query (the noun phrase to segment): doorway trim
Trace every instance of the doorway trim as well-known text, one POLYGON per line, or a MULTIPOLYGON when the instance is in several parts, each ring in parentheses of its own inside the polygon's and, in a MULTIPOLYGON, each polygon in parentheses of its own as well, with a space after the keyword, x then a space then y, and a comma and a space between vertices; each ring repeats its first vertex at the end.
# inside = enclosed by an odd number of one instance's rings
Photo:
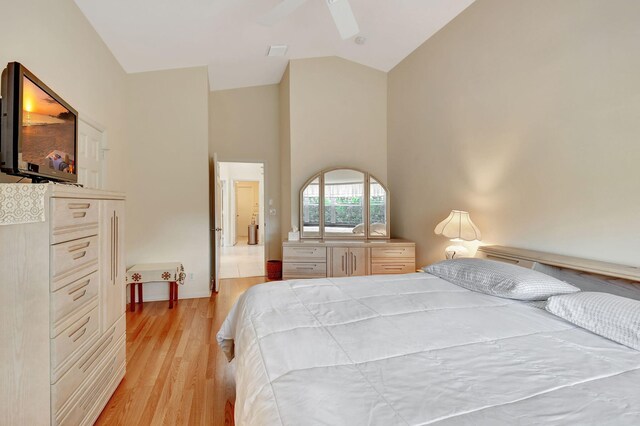
MULTIPOLYGON (((269 235, 270 223, 271 220, 275 221, 279 220, 278 216, 271 216, 269 213, 269 207, 270 192, 268 191, 269 183, 268 177, 271 170, 267 161, 265 160, 245 159, 234 157, 227 158, 217 155, 217 163, 235 163, 258 164, 263 166, 263 200, 262 217, 260 225, 263 227, 263 247, 265 275, 266 277, 266 265, 270 255, 270 245, 271 239, 269 235)), ((233 180, 228 180, 225 188, 229 192, 233 191, 233 180)))

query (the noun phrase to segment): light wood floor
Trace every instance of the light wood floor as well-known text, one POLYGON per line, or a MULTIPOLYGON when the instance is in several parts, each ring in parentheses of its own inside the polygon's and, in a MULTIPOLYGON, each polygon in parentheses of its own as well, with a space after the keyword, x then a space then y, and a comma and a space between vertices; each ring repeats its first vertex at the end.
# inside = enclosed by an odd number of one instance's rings
POLYGON ((184 424, 201 425, 232 425, 232 405, 235 400, 235 387, 232 370, 224 355, 217 346, 215 336, 232 305, 247 288, 266 280, 262 277, 221 280, 220 292, 210 298, 180 300, 175 309, 168 310, 168 302, 148 302, 134 312, 127 311, 127 373, 97 421, 96 425, 180 425, 184 424))

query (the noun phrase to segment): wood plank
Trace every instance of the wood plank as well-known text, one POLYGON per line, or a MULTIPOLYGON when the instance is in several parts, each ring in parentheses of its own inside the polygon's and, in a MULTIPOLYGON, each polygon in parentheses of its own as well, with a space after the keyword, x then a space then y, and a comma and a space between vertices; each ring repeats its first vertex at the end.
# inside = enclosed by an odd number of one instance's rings
POLYGON ((147 302, 135 312, 127 311, 127 373, 98 419, 96 425, 148 424, 203 425, 233 425, 233 406, 235 402, 235 388, 233 369, 216 343, 215 336, 230 309, 241 294, 251 286, 267 281, 262 277, 221 280, 220 292, 208 298, 182 300, 169 311, 166 301, 147 302))
POLYGON ((493 246, 482 246, 477 249, 484 254, 496 256, 541 263, 542 264, 564 268, 618 278, 627 279, 633 281, 640 281, 640 267, 623 265, 595 260, 542 252, 532 250, 491 245, 493 246))

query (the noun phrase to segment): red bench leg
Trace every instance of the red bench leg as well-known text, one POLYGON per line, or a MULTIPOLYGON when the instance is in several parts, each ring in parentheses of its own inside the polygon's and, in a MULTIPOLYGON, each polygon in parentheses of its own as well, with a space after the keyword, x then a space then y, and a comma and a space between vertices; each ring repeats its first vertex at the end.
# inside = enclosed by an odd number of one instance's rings
POLYGON ((135 311, 135 285, 136 284, 132 283, 130 285, 130 311, 133 312, 135 311))
POLYGON ((173 308, 174 294, 174 289, 173 282, 169 282, 169 308, 171 309, 173 308))
POLYGON ((143 283, 138 283, 138 303, 142 304, 141 305, 142 308, 143 304, 143 283))

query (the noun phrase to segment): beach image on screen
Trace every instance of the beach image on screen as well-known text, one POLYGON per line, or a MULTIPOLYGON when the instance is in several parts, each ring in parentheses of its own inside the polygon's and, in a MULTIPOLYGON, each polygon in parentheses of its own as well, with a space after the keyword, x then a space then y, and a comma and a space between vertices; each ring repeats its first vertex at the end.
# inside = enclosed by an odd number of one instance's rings
POLYGON ((75 133, 75 115, 26 77, 24 77, 23 86, 22 148, 21 161, 39 166, 40 172, 45 173, 50 170, 66 173, 75 173, 75 157, 74 153, 75 133))

